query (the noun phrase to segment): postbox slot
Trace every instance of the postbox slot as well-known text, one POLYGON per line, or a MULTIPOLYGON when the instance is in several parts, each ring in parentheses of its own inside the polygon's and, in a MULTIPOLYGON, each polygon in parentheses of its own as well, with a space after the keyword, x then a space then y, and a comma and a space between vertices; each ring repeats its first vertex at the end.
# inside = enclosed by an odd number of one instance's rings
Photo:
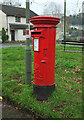
POLYGON ((42 60, 41 63, 46 63, 46 61, 44 60, 42 60))
POLYGON ((41 34, 41 32, 32 32, 32 35, 39 34, 41 34))

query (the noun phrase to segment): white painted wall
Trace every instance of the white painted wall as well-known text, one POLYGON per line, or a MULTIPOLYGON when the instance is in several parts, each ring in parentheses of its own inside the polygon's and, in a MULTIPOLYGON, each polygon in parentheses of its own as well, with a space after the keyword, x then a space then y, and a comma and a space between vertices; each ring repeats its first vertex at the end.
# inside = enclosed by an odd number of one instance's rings
POLYGON ((6 18, 6 14, 4 13, 0 10, 0 32, 4 26, 5 30, 7 29, 6 18))
POLYGON ((15 40, 18 41, 18 30, 15 30, 15 40))
POLYGON ((0 32, 2 29, 2 11, 0 9, 0 32))
POLYGON ((15 24, 25 24, 26 22, 26 18, 21 18, 21 22, 15 22, 15 17, 11 16, 9 16, 8 19, 8 23, 15 24))
POLYGON ((26 35, 23 35, 23 30, 18 30, 18 36, 17 41, 25 41, 26 39, 26 35))
MULTIPOLYGON (((7 22, 8 26, 8 31, 9 41, 11 41, 11 35, 10 26, 7 22)), ((7 19, 8 19, 8 18, 7 17, 7 19)))
POLYGON ((21 18, 21 23, 22 23, 26 24, 26 18, 21 18))

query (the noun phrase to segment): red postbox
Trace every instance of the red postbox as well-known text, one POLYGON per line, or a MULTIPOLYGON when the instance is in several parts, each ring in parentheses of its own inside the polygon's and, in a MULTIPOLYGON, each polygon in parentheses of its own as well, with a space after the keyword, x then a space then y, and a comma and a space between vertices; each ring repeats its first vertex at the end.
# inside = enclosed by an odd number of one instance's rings
POLYGON ((43 16, 36 16, 38 17, 33 17, 29 20, 34 24, 33 29, 35 30, 31 31, 31 35, 33 38, 33 43, 34 59, 34 93, 37 97, 37 99, 43 100, 48 98, 49 94, 54 90, 55 86, 55 54, 56 38, 56 26, 60 21, 60 19, 55 17, 43 16))

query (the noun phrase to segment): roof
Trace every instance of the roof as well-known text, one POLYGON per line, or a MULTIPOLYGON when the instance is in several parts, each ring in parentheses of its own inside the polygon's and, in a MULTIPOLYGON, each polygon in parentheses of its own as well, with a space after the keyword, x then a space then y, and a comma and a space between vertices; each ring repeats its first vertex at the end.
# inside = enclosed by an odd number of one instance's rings
MULTIPOLYGON (((0 10, 1 10, 8 16, 15 16, 26 17, 26 10, 27 9, 18 7, 5 5, 0 4, 0 10)), ((38 16, 36 13, 30 10, 30 18, 36 16, 38 16)))

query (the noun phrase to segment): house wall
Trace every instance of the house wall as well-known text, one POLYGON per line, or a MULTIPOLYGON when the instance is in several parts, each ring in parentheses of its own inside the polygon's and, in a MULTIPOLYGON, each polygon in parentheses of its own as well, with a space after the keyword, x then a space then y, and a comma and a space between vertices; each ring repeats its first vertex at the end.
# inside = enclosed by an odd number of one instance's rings
POLYGON ((26 39, 26 35, 23 35, 23 30, 15 30, 15 40, 18 41, 25 41, 26 39))
POLYGON ((23 30, 18 30, 18 35, 19 41, 25 41, 26 40, 26 36, 24 35, 23 34, 23 30))
MULTIPOLYGON (((17 22, 15 21, 15 17, 11 16, 8 16, 7 20, 8 18, 7 22, 8 20, 8 29, 9 41, 11 41, 11 37, 10 26, 9 24, 26 24, 26 18, 21 18, 21 22, 17 22)), ((15 41, 25 41, 26 40, 26 36, 23 36, 23 30, 21 29, 22 30, 15 29, 15 41)))
POLYGON ((26 24, 26 18, 21 18, 21 23, 22 23, 26 24))
POLYGON ((4 13, 0 10, 0 32, 4 26, 5 30, 7 29, 6 18, 6 14, 4 13))
POLYGON ((19 24, 25 24, 26 22, 26 18, 21 18, 21 22, 15 22, 15 17, 12 16, 8 16, 8 23, 19 24))
POLYGON ((15 40, 18 41, 18 30, 15 30, 15 40))

